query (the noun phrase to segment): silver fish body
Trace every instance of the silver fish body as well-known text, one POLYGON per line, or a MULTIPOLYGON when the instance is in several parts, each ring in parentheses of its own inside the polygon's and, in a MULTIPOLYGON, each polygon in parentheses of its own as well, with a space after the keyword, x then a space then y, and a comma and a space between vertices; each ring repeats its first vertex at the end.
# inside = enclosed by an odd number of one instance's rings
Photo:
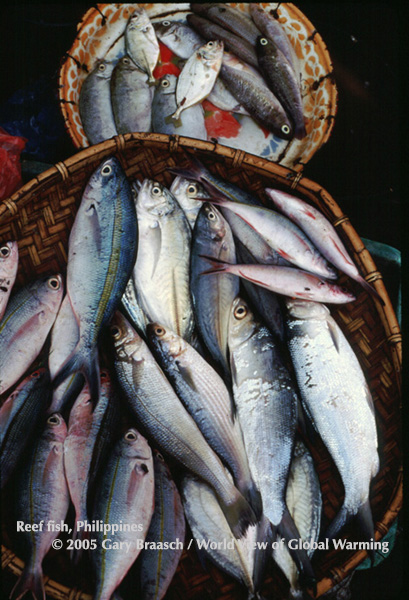
POLYGON ((13 241, 10 241, 0 244, 0 322, 4 314, 16 277, 18 266, 19 255, 17 242, 13 241))
POLYGON ((141 6, 136 6, 135 10, 129 18, 125 31, 125 48, 127 53, 139 68, 148 74, 148 83, 155 83, 153 72, 160 56, 160 50, 158 41, 153 26, 145 9, 141 6))
POLYGON ((207 140, 207 134, 204 117, 204 111, 201 104, 195 104, 187 108, 180 114, 180 118, 176 121, 171 117, 175 112, 177 108, 176 91, 178 78, 172 74, 168 74, 163 76, 155 90, 152 106, 152 119, 153 131, 169 135, 176 134, 199 139, 207 140))
POLYGON ((174 22, 166 19, 159 22, 154 22, 153 24, 157 38, 175 54, 180 58, 187 59, 206 42, 204 39, 190 27, 184 23, 178 22, 174 22))
POLYGON ((183 211, 169 190, 157 182, 145 180, 137 194, 136 205, 139 236, 137 257, 132 275, 136 293, 142 309, 150 321, 159 321, 186 339, 190 339, 194 326, 194 318, 189 286, 189 253, 191 230, 183 211))
POLYGON ((325 305, 297 300, 287 300, 287 331, 288 343, 303 405, 331 455, 341 476, 345 490, 345 497, 342 507, 327 531, 326 537, 334 537, 354 515, 358 515, 363 531, 368 538, 374 533, 369 501, 369 486, 379 467, 377 432, 372 397, 362 369, 354 352, 325 305))
POLYGON ((120 59, 113 71, 111 79, 111 100, 116 127, 119 134, 131 132, 151 132, 152 123, 151 106, 154 92, 153 87, 148 84, 148 75, 143 71, 137 67, 130 57, 126 55, 120 59))
POLYGON ((220 26, 230 30, 235 34, 245 39, 250 44, 254 46, 261 33, 251 18, 242 11, 236 8, 223 4, 215 4, 210 6, 206 12, 207 18, 220 25, 220 26))
POLYGON ((177 175, 171 184, 170 191, 176 199, 183 210, 190 225, 192 230, 193 230, 196 220, 198 214, 203 203, 195 198, 209 198, 209 196, 201 184, 197 182, 178 176, 177 175))
POLYGON ((118 133, 116 127, 111 102, 111 93, 110 82, 115 63, 102 60, 98 62, 92 71, 88 75, 81 86, 79 98, 79 109, 81 121, 84 129, 85 134, 90 144, 96 144, 111 138, 118 133))
POLYGON ((91 553, 96 580, 95 600, 109 600, 122 581, 139 554, 141 550, 137 542, 145 540, 154 510, 154 475, 152 451, 144 437, 135 428, 129 428, 115 446, 107 462, 96 496, 92 518, 111 525, 123 523, 128 525, 140 524, 140 531, 130 530, 117 531, 110 541, 121 545, 104 548, 103 543, 109 541, 109 534, 97 532, 97 549, 91 553))
POLYGON ((0 325, 0 346, 2 350, 0 356, 0 395, 17 382, 39 354, 55 320, 63 295, 63 283, 60 274, 44 279, 35 281, 21 289, 10 298, 6 311, 0 325), (12 363, 9 362, 12 356, 12 363))

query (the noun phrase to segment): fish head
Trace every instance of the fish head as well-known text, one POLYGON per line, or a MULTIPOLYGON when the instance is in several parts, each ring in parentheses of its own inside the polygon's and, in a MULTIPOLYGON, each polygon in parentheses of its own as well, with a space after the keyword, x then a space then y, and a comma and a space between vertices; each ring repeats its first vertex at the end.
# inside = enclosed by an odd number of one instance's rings
POLYGON ((165 74, 159 81, 159 83, 156 89, 156 93, 164 95, 170 95, 175 93, 176 89, 177 81, 177 77, 173 74, 165 74))
POLYGON ((145 353, 146 346, 144 342, 125 317, 117 310, 111 321, 110 330, 111 338, 113 342, 116 356, 117 356, 118 360, 126 362, 137 361, 142 361, 145 353))
POLYGON ((140 31, 146 28, 151 26, 150 20, 148 15, 146 11, 142 6, 138 6, 130 16, 128 20, 127 27, 129 31, 135 30, 140 31))
POLYGON ((145 437, 144 437, 138 432, 136 428, 131 427, 123 435, 120 442, 120 451, 121 455, 136 459, 143 461, 149 461, 153 460, 151 449, 145 437))
POLYGON ((246 301, 239 296, 237 296, 234 300, 231 307, 229 320, 228 339, 228 344, 231 349, 232 350, 241 345, 253 335, 257 326, 254 315, 246 301))
POLYGON ((291 317, 302 320, 316 319, 321 320, 325 320, 330 313, 330 312, 326 305, 322 303, 309 300, 304 300, 297 298, 287 298, 285 301, 286 307, 288 312, 291 317))
POLYGON ((105 79, 109 80, 115 67, 115 62, 104 60, 99 60, 95 65, 93 72, 95 76, 99 79, 105 79))
POLYGON ((198 57, 202 57, 205 61, 209 63, 211 67, 220 67, 223 55, 224 43, 220 40, 211 40, 199 48, 197 52, 198 57))
POLYGON ((144 216, 149 215, 155 219, 159 219, 166 216, 174 211, 176 204, 176 202, 171 193, 161 184, 155 181, 145 179, 138 193, 136 201, 136 206, 138 218, 143 220, 144 216))
POLYGON ((2 244, 0 244, 0 277, 5 278, 14 277, 17 270, 18 262, 18 245, 16 241, 9 241, 2 244))
POLYGON ((279 51, 276 45, 267 36, 259 35, 256 41, 256 51, 258 56, 261 57, 270 56, 275 57, 279 51))
POLYGON ((126 71, 139 73, 144 79, 148 80, 148 75, 138 67, 128 54, 125 54, 118 62, 116 68, 121 71, 126 71))
POLYGON ((173 22, 165 18, 163 21, 152 23, 156 34, 158 38, 162 41, 169 39, 175 41, 180 37, 179 32, 182 26, 181 22, 173 22))
POLYGON ((91 399, 91 396, 88 385, 86 382, 83 388, 74 403, 70 412, 69 425, 71 429, 73 424, 77 424, 82 426, 80 422, 87 421, 92 418, 93 410, 93 403, 91 399))
POLYGON ((156 349, 160 352, 162 356, 175 358, 181 355, 187 348, 187 343, 183 338, 164 326, 158 323, 149 323, 146 328, 148 339, 156 349))
POLYGON ((215 206, 208 202, 205 202, 202 206, 198 214, 195 226, 195 230, 200 235, 211 240, 221 241, 225 238, 227 231, 227 225, 220 211, 215 206))
POLYGON ((45 425, 44 435, 51 441, 63 443, 67 435, 67 426, 61 414, 57 413, 54 413, 47 417, 45 425))
POLYGON ((64 293, 64 287, 62 275, 58 274, 42 280, 39 288, 36 293, 37 296, 40 302, 46 306, 52 314, 57 315, 58 312, 61 305, 64 293))

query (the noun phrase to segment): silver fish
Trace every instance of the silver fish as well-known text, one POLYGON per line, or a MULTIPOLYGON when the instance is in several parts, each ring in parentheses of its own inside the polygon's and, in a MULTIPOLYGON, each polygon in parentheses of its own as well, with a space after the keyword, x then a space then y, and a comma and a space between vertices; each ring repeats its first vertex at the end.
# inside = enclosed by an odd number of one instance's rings
POLYGON ((137 542, 144 542, 149 528, 154 509, 154 475, 152 451, 146 439, 134 428, 129 428, 115 446, 107 462, 96 496, 92 517, 96 520, 102 520, 104 524, 117 525, 121 522, 128 525, 139 524, 140 530, 127 530, 117 531, 114 535, 102 532, 96 533, 97 549, 91 553, 91 557, 96 578, 95 600, 110 600, 112 595, 119 585, 140 553, 141 549, 137 542), (104 548, 103 543, 109 546, 104 548))
POLYGON ((180 118, 176 121, 171 117, 175 112, 177 108, 176 93, 178 78, 172 74, 168 74, 163 76, 155 90, 152 106, 152 117, 153 131, 169 135, 174 134, 200 139, 207 140, 207 131, 205 126, 204 111, 201 104, 196 104, 187 108, 180 114, 180 118))
POLYGON ((193 230, 196 220, 198 214, 203 203, 195 198, 209 198, 209 196, 200 183, 178 176, 173 180, 170 191, 176 199, 183 210, 190 225, 192 230, 193 230))
POLYGON ((251 18, 242 11, 236 8, 223 4, 212 4, 206 12, 207 18, 246 40, 252 45, 254 46, 261 33, 251 18))
POLYGON ((120 59, 113 71, 111 79, 111 102, 116 126, 118 133, 139 132, 150 132, 152 124, 151 106, 154 92, 153 87, 148 84, 148 75, 143 71, 137 67, 130 57, 126 55, 120 59))
POLYGON ((176 93, 177 108, 172 115, 173 119, 178 120, 182 112, 188 108, 200 102, 208 96, 212 89, 221 67, 223 52, 223 42, 216 40, 210 40, 193 54, 186 62, 178 78, 176 93))
POLYGON ((179 399, 145 343, 120 313, 116 313, 111 326, 111 333, 115 348, 115 367, 119 382, 130 408, 161 451, 171 456, 188 469, 209 483, 215 490, 222 502, 226 517, 237 536, 242 535, 249 523, 254 521, 254 515, 247 503, 228 477, 220 460, 210 447, 192 418, 179 399))
POLYGON ((180 22, 176 22, 165 19, 165 20, 158 22, 154 22, 153 24, 157 38, 175 54, 180 58, 187 59, 197 50, 204 45, 205 40, 190 27, 184 23, 180 22))
POLYGON ((90 144, 96 144, 111 138, 118 133, 116 127, 111 102, 110 82, 115 63, 101 60, 87 76, 80 89, 79 100, 79 111, 81 120, 85 134, 90 144))
POLYGON ((121 300, 122 306, 133 326, 142 337, 145 337, 146 326, 149 322, 149 320, 142 308, 136 292, 132 275, 128 282, 121 300))
POLYGON ((18 534, 24 539, 25 551, 25 567, 11 593, 10 598, 16 600, 22 597, 27 591, 31 591, 34 598, 39 599, 45 598, 42 567, 43 560, 59 532, 52 529, 48 524, 53 522, 58 523, 65 521, 69 505, 69 495, 64 473, 63 454, 63 446, 67 431, 66 424, 60 415, 57 413, 48 417, 42 434, 34 443, 28 459, 21 470, 16 487, 17 496, 16 498, 17 518, 27 524, 44 524, 37 529, 18 534))
POLYGON ((190 339, 194 326, 194 318, 189 286, 189 251, 191 236, 191 231, 183 211, 168 189, 157 182, 146 179, 137 193, 136 203, 139 237, 137 257, 132 275, 137 297, 143 310, 150 321, 159 321, 186 339, 190 339))
POLYGON ((18 252, 18 244, 14 241, 9 241, 0 245, 0 322, 6 309, 10 294, 14 284, 17 274, 19 253, 18 252))
POLYGON ((158 41, 153 26, 145 9, 141 6, 137 6, 134 12, 129 18, 125 31, 125 48, 127 53, 138 67, 148 74, 149 78, 149 83, 155 83, 153 72, 160 56, 160 50, 158 41))
POLYGON ((55 320, 63 295, 63 283, 60 274, 46 279, 38 280, 21 289, 11 297, 4 316, 0 324, 0 396, 19 380, 39 354, 55 320))
POLYGON ((345 498, 341 508, 324 536, 333 539, 355 514, 366 538, 373 536, 373 524, 369 499, 370 480, 378 473, 379 462, 376 426, 372 397, 359 361, 344 335, 325 305, 298 300, 288 300, 287 330, 288 344, 301 395, 302 404, 329 451, 340 473, 345 489, 345 498))

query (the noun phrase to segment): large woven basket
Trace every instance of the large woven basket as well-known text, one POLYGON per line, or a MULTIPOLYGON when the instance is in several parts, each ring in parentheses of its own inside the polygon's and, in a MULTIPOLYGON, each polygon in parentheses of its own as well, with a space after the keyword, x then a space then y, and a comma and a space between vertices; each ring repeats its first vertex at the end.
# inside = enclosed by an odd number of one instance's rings
MULTIPOLYGON (((240 150, 177 136, 133 133, 117 137, 84 150, 51 168, 25 185, 11 197, 0 204, 0 241, 13 239, 19 242, 20 263, 16 286, 20 286, 38 276, 65 271, 69 233, 87 180, 92 172, 105 157, 116 155, 130 179, 150 178, 169 186, 174 177, 167 168, 186 163, 186 153, 193 152, 211 170, 258 196, 265 202, 264 187, 275 187, 295 193, 318 207, 334 224, 366 280, 372 283, 384 300, 383 307, 345 276, 340 281, 356 294, 357 301, 331 310, 353 347, 365 372, 374 399, 380 444, 380 470, 371 487, 371 499, 377 541, 385 535, 398 515, 402 502, 402 463, 400 425, 401 336, 399 326, 381 276, 366 248, 347 217, 325 189, 296 172, 240 150)), ((246 592, 241 586, 214 567, 204 570, 193 551, 184 552, 176 574, 167 594, 166 599, 208 599, 228 600, 246 598, 246 592)), ((57 600, 83 600, 92 598, 92 589, 85 573, 74 572, 64 551, 51 551, 45 561, 46 593, 57 600)), ((365 551, 332 551, 317 551, 313 562, 318 582, 318 597, 351 573, 367 556, 365 551)), ((341 504, 343 489, 335 468, 324 448, 318 447, 312 449, 323 492, 325 520, 333 518, 341 504)), ((264 592, 267 598, 285 598, 288 585, 278 569, 274 567, 266 580, 264 592)), ((2 565, 16 575, 21 574, 23 563, 11 550, 3 546, 2 565)), ((356 540, 353 522, 345 531, 345 536, 356 540)))

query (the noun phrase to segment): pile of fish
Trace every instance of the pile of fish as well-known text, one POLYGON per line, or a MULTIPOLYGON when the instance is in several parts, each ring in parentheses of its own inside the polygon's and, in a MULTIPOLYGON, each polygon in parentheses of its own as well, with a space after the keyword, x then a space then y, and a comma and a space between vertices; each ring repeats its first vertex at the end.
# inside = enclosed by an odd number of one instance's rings
POLYGON ((283 139, 302 138, 306 135, 299 69, 295 53, 283 28, 275 18, 256 3, 250 3, 250 15, 224 4, 192 4, 186 22, 164 20, 152 22, 142 6, 136 8, 127 22, 124 33, 124 55, 114 60, 100 59, 83 81, 79 97, 79 111, 85 134, 92 145, 120 134, 131 132, 151 132, 181 135, 206 140, 208 136, 202 102, 206 99, 221 110, 249 116, 268 131, 283 139), (154 70, 161 62, 160 42, 178 58, 178 74, 168 73, 155 80, 154 70))
MULTIPOLYGON (((370 390, 354 353, 326 304, 354 302, 354 296, 335 282, 339 270, 351 276, 376 298, 376 292, 362 279, 332 225, 312 205, 275 188, 264 191, 279 210, 264 207, 258 198, 211 172, 192 155, 188 167, 169 169, 174 177, 170 188, 150 179, 129 181, 116 157, 105 159, 88 178, 70 235, 65 282, 60 274, 38 280, 9 295, 16 274, 18 256, 15 242, 0 247, 1 317, 0 325, 1 463, 1 487, 14 498, 9 507, 16 521, 32 524, 74 520, 70 551, 74 566, 88 560, 92 563, 94 599, 117 597, 131 579, 140 599, 163 599, 179 563, 188 526, 202 556, 246 586, 250 598, 258 595, 274 559, 288 579, 292 597, 302 596, 302 587, 315 585, 310 550, 285 544, 292 539, 312 544, 320 539, 322 500, 320 486, 308 446, 310 425, 320 435, 338 470, 346 492, 343 504, 324 535, 334 539, 354 517, 366 539, 374 535, 368 488, 379 467, 375 418, 370 390)), ((37 600, 44 597, 42 563, 59 531, 46 528, 16 533, 13 525, 8 533, 26 566, 12 593, 14 600, 31 591, 37 600)))

